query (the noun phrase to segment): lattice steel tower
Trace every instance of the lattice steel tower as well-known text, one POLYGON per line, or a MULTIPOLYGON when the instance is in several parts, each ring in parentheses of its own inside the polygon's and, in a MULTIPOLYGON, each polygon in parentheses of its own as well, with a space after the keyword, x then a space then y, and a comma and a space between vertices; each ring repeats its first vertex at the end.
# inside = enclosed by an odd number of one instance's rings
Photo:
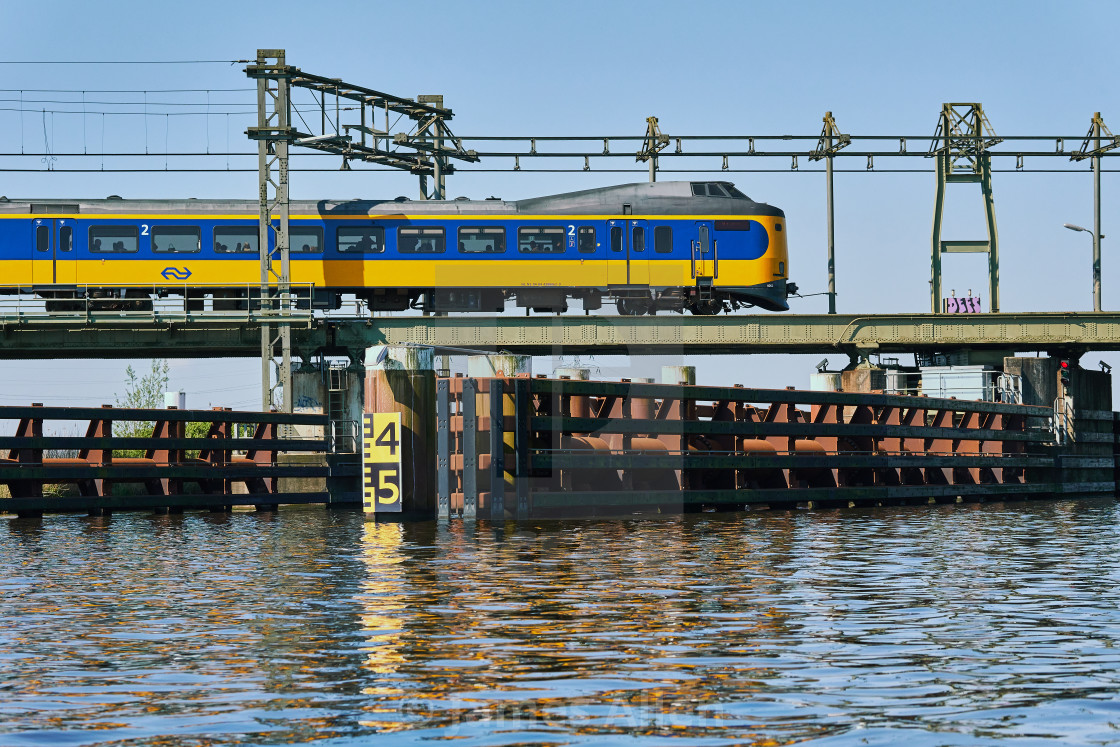
POLYGON ((941 313, 942 275, 942 253, 988 253, 988 261, 990 312, 999 312, 998 276, 999 272, 998 240, 992 191, 990 155, 986 149, 1002 141, 994 133, 979 103, 945 103, 928 154, 936 159, 937 188, 932 232, 931 279, 931 312, 941 313), (987 229, 987 240, 942 240, 942 224, 946 185, 953 183, 980 183, 984 203, 987 229))

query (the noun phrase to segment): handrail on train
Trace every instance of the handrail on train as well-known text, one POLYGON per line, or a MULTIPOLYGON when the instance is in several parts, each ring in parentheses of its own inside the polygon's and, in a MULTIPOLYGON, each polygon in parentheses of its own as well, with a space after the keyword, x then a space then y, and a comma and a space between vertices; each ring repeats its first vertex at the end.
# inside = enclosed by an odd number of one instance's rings
POLYGON ((208 319, 255 321, 279 319, 301 321, 313 319, 310 301, 315 285, 308 283, 289 284, 287 293, 268 296, 262 305, 260 283, 209 285, 165 282, 155 284, 69 285, 0 285, 0 319, 71 322, 76 319, 91 321, 104 318, 166 321, 208 319), (115 292, 114 296, 105 296, 106 290, 115 292))

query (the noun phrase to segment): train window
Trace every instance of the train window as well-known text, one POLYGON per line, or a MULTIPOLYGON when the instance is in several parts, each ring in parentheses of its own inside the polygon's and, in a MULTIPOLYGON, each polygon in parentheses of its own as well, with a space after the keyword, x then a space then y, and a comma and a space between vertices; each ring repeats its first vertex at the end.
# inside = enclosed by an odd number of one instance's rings
POLYGON ((458 250, 463 253, 501 253, 506 251, 506 230, 499 226, 470 226, 458 228, 458 250))
POLYGON ((582 253, 591 253, 595 251, 597 245, 595 228, 591 226, 583 226, 578 229, 578 251, 582 253))
POLYGON ((693 195, 698 196, 731 197, 745 199, 750 199, 731 184, 725 182, 723 183, 692 183, 691 186, 693 195))
POLYGON ((562 227, 523 226, 518 228, 518 248, 520 253, 562 253, 565 249, 565 233, 562 227))
POLYGON ((645 250, 645 228, 641 226, 634 226, 632 233, 632 247, 635 252, 640 252, 645 250))
POLYGON ((50 249, 50 228, 46 225, 40 225, 36 227, 35 242, 36 250, 40 252, 48 252, 50 249))
POLYGON ((341 226, 337 229, 336 238, 337 251, 341 253, 381 253, 385 251, 385 229, 380 226, 341 226))
POLYGON ((63 252, 68 252, 73 250, 73 227, 69 226, 61 226, 59 229, 59 250, 63 252))
POLYGON ((200 228, 196 226, 153 226, 151 230, 152 252, 175 252, 179 253, 200 251, 200 228))
POLYGON ((259 237, 256 227, 248 226, 227 226, 214 228, 214 251, 221 253, 259 253, 259 237))
POLYGON ((94 253, 134 253, 138 251, 138 226, 93 226, 89 228, 90 251, 94 253))
POLYGON ((402 253, 443 253, 445 249, 445 227, 399 227, 397 236, 398 251, 402 253))
POLYGON ((322 226, 291 226, 289 234, 290 253, 323 253, 324 233, 322 226))
POLYGON ((617 252, 621 252, 623 248, 623 238, 622 227, 615 226, 611 228, 610 236, 611 244, 611 250, 617 252))
POLYGON ((656 253, 670 253, 672 250, 672 228, 669 226, 657 226, 654 231, 654 244, 656 253))

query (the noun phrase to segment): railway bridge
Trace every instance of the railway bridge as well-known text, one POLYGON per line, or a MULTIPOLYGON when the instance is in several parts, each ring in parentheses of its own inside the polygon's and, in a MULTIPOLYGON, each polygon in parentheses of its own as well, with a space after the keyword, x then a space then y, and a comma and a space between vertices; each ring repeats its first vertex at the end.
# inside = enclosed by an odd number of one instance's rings
POLYGON ((386 344, 468 349, 530 355, 589 354, 695 354, 710 355, 846 353, 854 363, 873 354, 944 353, 959 351, 1040 351, 1072 358, 1087 352, 1120 350, 1120 312, 1034 312, 961 315, 933 314, 787 314, 704 316, 525 316, 507 315, 413 316, 326 315, 295 311, 280 316, 273 312, 193 312, 158 308, 142 312, 89 309, 58 313, 30 308, 0 312, 0 359, 180 357, 255 357, 261 355, 261 324, 290 326, 293 354, 306 360, 322 355, 347 355, 357 361, 369 347, 386 344))

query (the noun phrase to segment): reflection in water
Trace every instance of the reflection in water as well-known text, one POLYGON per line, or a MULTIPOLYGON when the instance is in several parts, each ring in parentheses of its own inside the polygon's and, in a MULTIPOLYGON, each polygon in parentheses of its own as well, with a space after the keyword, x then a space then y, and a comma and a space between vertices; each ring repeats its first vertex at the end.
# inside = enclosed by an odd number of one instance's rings
POLYGON ((314 740, 358 744, 380 734, 395 744, 452 739, 458 744, 629 743, 777 744, 814 739, 830 744, 1110 743, 1120 741, 1120 625, 1117 505, 1102 501, 694 516, 657 520, 514 523, 373 524, 356 513, 315 509, 266 514, 82 517, 0 522, 0 744, 272 744, 314 740))
MULTIPOLYGON (((362 667, 369 673, 370 683, 360 691, 365 695, 386 700, 398 699, 404 692, 396 682, 395 672, 407 661, 401 651, 405 606, 404 575, 401 568, 404 558, 401 552, 402 528, 400 524, 381 524, 369 522, 362 527, 361 558, 365 566, 366 576, 363 582, 361 619, 362 628, 368 638, 360 650, 366 653, 362 667)), ((365 710, 378 714, 389 714, 381 719, 370 714, 360 720, 361 726, 380 732, 393 731, 408 725, 390 717, 398 711, 395 707, 368 706, 365 710)))

